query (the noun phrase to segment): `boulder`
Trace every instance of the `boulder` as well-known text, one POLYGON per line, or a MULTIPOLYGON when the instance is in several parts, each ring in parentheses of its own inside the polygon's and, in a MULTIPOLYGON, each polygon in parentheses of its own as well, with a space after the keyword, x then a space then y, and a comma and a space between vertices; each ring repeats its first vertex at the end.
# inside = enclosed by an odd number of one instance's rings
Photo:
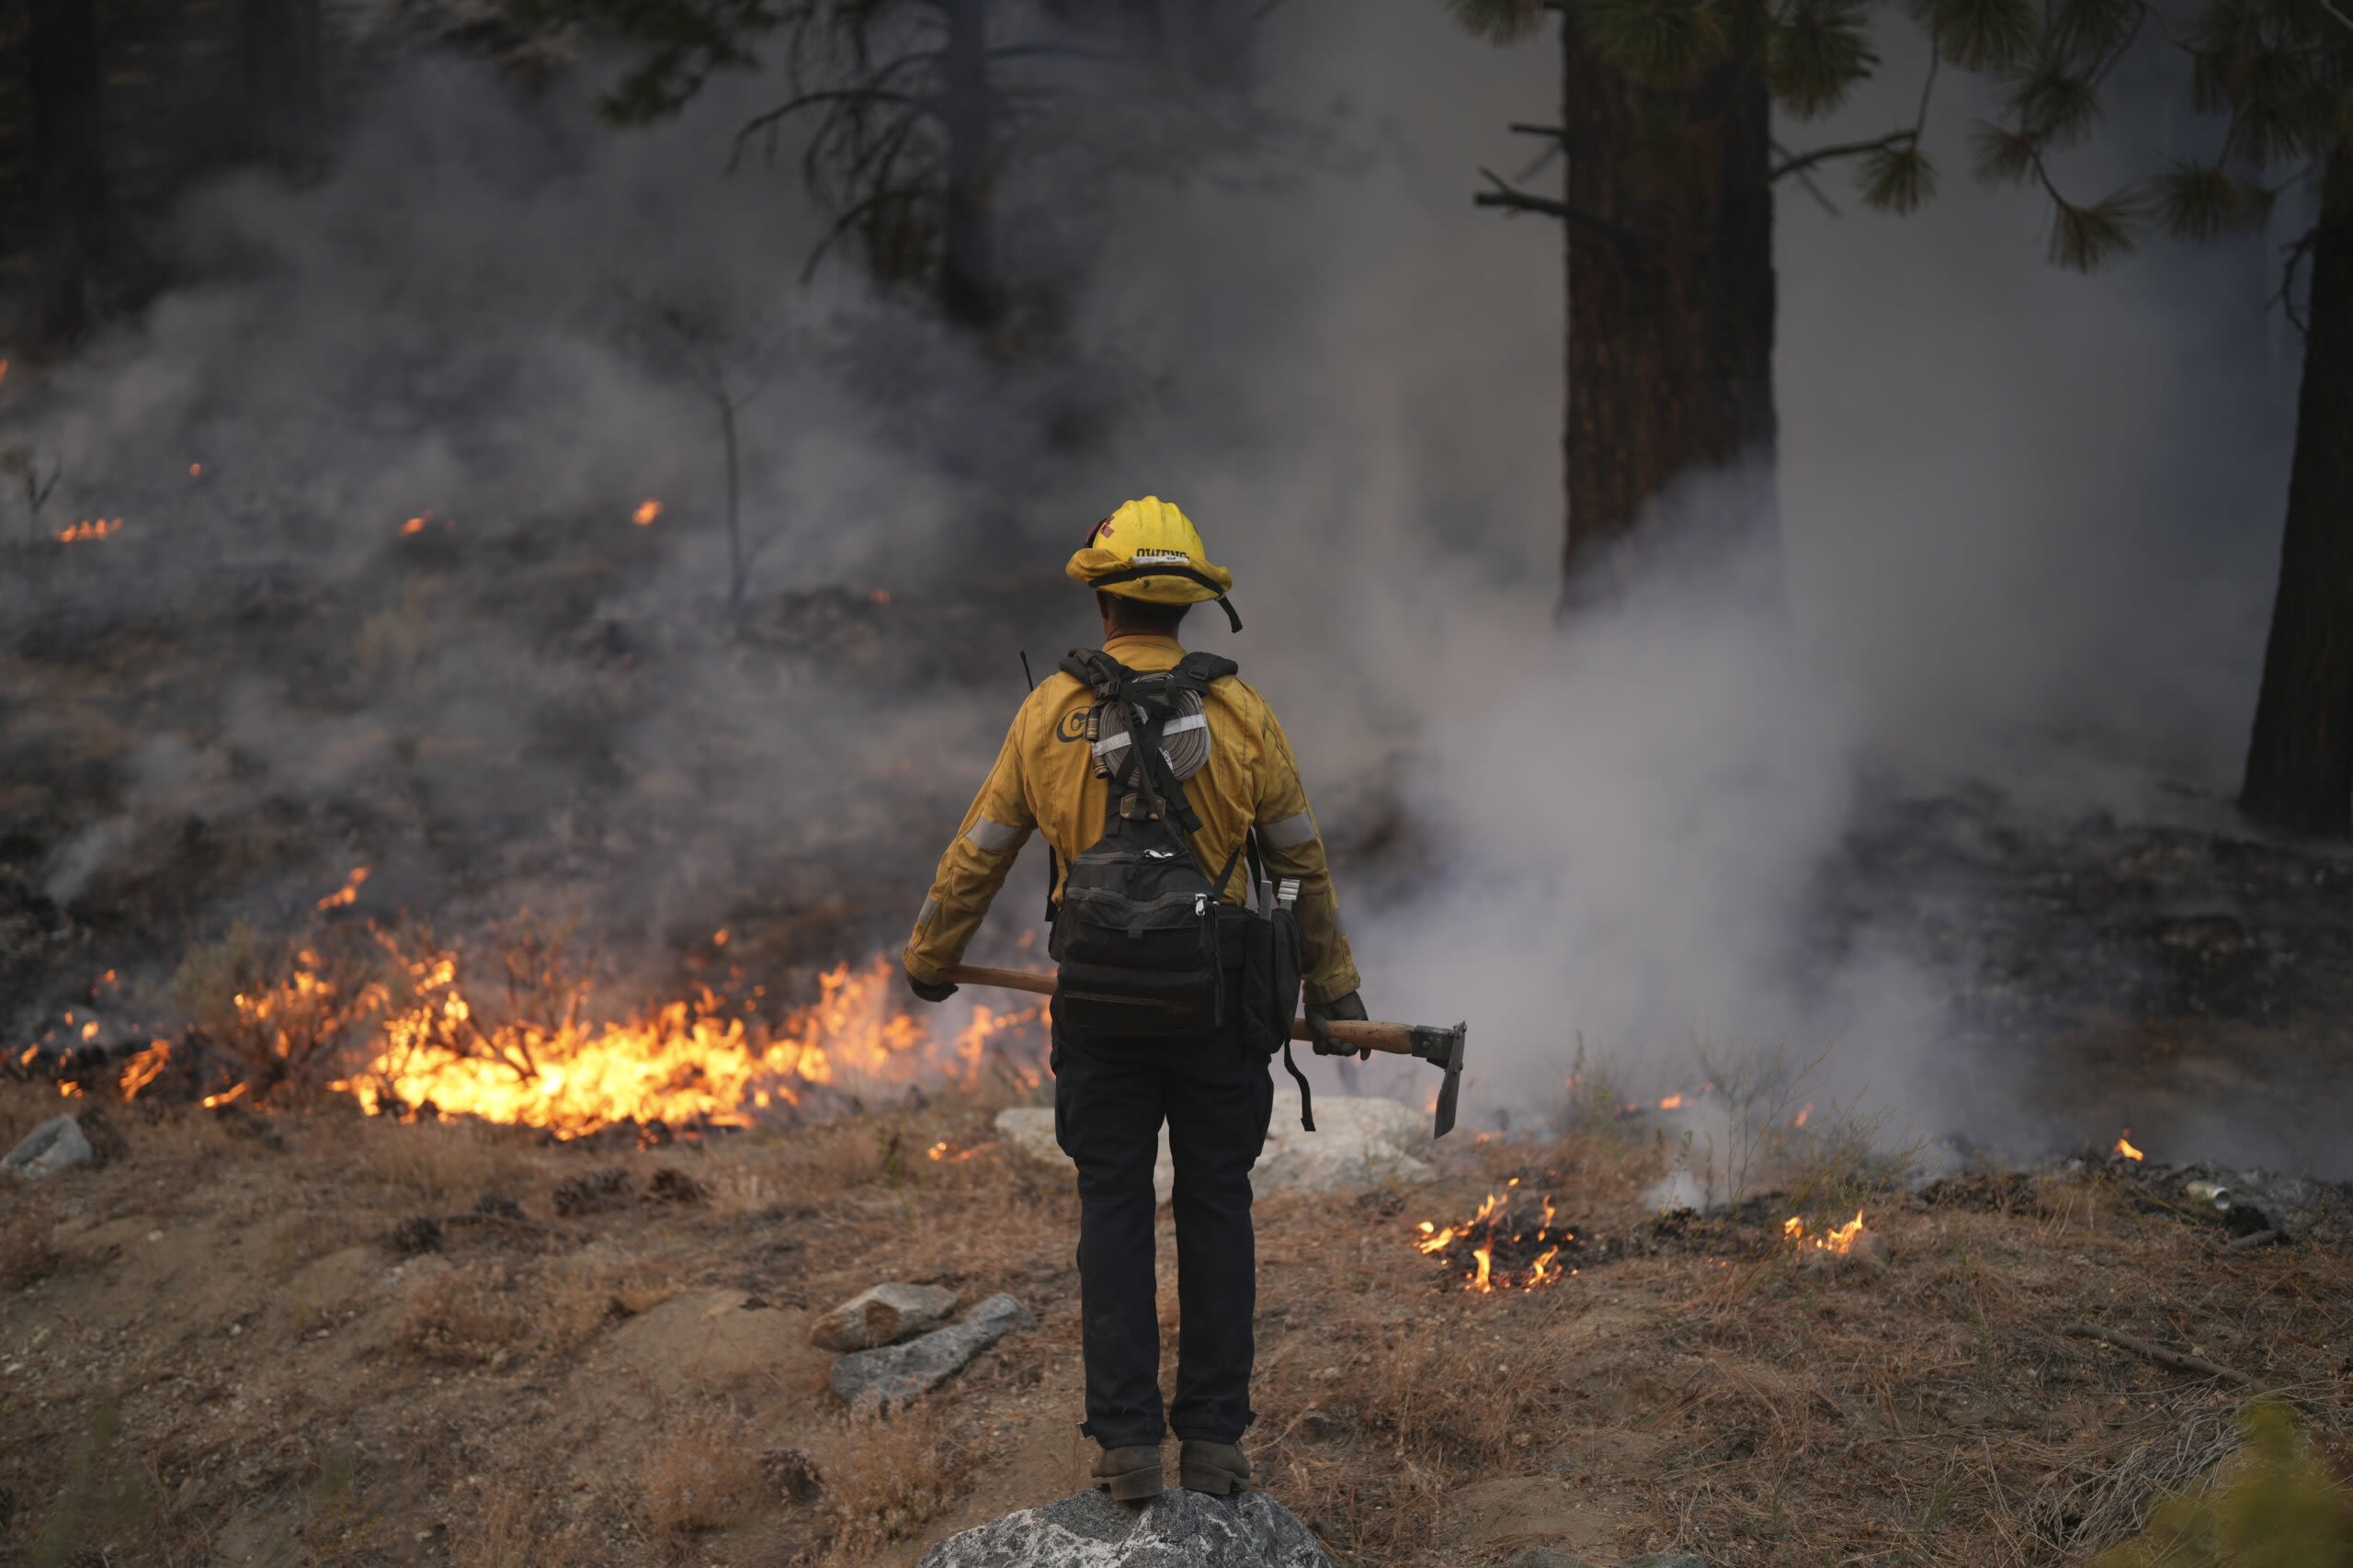
POLYGON ((1034 1320, 1014 1297, 1001 1293, 977 1303, 957 1323, 897 1345, 849 1353, 835 1363, 830 1381, 836 1395, 859 1409, 881 1410, 921 1395, 938 1385, 1014 1329, 1032 1327, 1034 1320))
POLYGON ((1011 1515, 943 1540, 923 1556, 918 1568, 1330 1568, 1330 1560, 1305 1524, 1261 1492, 1225 1498, 1171 1489, 1143 1506, 1113 1502, 1104 1492, 1087 1492, 1011 1515))
MULTIPOLYGON (((1261 1198, 1286 1192, 1353 1192, 1383 1186, 1418 1184, 1435 1178, 1435 1169, 1419 1156, 1428 1144, 1429 1117, 1397 1101, 1377 1097, 1319 1094, 1313 1101, 1318 1131, 1309 1134, 1300 1127, 1300 1101, 1295 1086, 1278 1087, 1266 1144, 1252 1172, 1253 1193, 1261 1198)), ((1002 1146, 1043 1166, 1067 1172, 1070 1164, 1054 1139, 1052 1110, 1041 1108, 1013 1108, 998 1114, 996 1129, 1002 1146)), ((1154 1168, 1155 1199, 1165 1205, 1173 1192, 1174 1172, 1165 1127, 1154 1168)))
POLYGON ((97 1153, 73 1115, 60 1115, 35 1126, 0 1163, 0 1167, 28 1179, 42 1179, 73 1167, 92 1165, 97 1153))
POLYGON ((819 1316, 811 1328, 810 1342, 821 1348, 841 1352, 858 1351, 888 1345, 936 1328, 947 1320, 958 1301, 955 1291, 939 1287, 887 1282, 876 1285, 819 1316))

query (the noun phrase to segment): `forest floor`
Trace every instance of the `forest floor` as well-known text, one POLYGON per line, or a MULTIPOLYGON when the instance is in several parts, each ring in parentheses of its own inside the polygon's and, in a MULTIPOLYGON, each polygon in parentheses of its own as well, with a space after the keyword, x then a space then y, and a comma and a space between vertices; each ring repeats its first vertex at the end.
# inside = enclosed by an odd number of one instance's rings
MULTIPOLYGON (((920 1108, 642 1150, 541 1142, 524 1129, 136 1104, 106 1108, 108 1163, 6 1190, 0 1240, 0 1560, 51 1564, 906 1564, 951 1532, 1084 1487, 1073 1190, 990 1142, 991 1101, 951 1096, 920 1108), (930 1395, 882 1420, 847 1412, 808 1334, 813 1316, 874 1282, 896 1278, 1017 1296, 1037 1318, 930 1395)), ((1655 1129, 1589 1106, 1558 1142, 1449 1139, 1434 1186, 1261 1202, 1257 1483, 1308 1520, 1346 1565, 1500 1563, 1541 1542, 1602 1564, 1675 1547, 1724 1565, 1871 1562, 1988 1565, 2085 1561, 2231 1453, 2251 1387, 2281 1391, 2339 1473, 2353 1473, 2353 1249, 2337 1194, 2295 1244, 2234 1251, 2214 1216, 2179 1199, 2179 1177, 2109 1158, 1924 1186, 1835 1142, 1775 1193, 1712 1219, 1659 1218, 1644 1195, 1673 1158, 1655 1129), (1418 1229, 1468 1219, 1487 1193, 1549 1195, 1574 1242, 1541 1287, 1477 1293, 1418 1229), (1886 1268, 1830 1260, 1782 1233, 1791 1213, 1815 1233, 1860 1207, 1889 1250, 1886 1268), (2206 1356, 2253 1384, 2182 1372, 2066 1331, 2082 1324, 2206 1356)), ((57 1108, 53 1090, 0 1085, 0 1145, 57 1108)), ((1163 1234, 1162 1319, 1174 1323, 1173 1249, 1163 1234)))

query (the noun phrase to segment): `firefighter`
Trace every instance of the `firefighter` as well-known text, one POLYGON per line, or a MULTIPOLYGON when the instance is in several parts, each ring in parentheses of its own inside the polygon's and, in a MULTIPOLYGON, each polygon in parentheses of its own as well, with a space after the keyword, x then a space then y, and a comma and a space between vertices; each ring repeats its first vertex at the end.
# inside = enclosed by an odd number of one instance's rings
MULTIPOLYGON (((1256 1275, 1249 1173, 1267 1132, 1273 1096, 1269 1055, 1246 1044, 1229 1017, 1184 1038, 1076 1033, 1057 1007, 1051 1047, 1057 1141, 1077 1167, 1086 1433, 1103 1449, 1094 1474, 1116 1499, 1148 1499, 1163 1489, 1162 1443, 1171 1426, 1180 1441, 1180 1480, 1187 1489, 1222 1495, 1245 1490, 1251 1473, 1238 1444, 1249 1424, 1256 1275), (1164 1121, 1172 1153, 1180 1313, 1175 1399, 1165 1417, 1159 1386, 1153 1169, 1164 1121)), ((1365 1018, 1358 974, 1339 919, 1324 846, 1290 745, 1270 707, 1250 686, 1230 673, 1199 687, 1206 756, 1196 721, 1169 723, 1163 752, 1188 751, 1176 814, 1199 824, 1185 836, 1199 865, 1232 869, 1253 829, 1267 878, 1296 879, 1299 971, 1319 1054, 1346 1054, 1321 1033, 1327 1020, 1365 1018)), ((1052 897, 1059 907, 1073 860, 1105 838, 1111 785, 1098 770, 1089 728, 1099 693, 1067 668, 1039 685, 1016 716, 994 767, 941 862, 902 960, 914 993, 933 1003, 956 991, 949 979, 1031 831, 1042 828, 1059 870, 1052 897)), ((1185 652, 1176 636, 1189 608, 1214 599, 1239 630, 1226 596, 1232 574, 1210 562, 1197 528, 1176 506, 1150 496, 1127 503, 1091 529, 1065 572, 1096 591, 1108 658, 1134 674, 1224 663, 1185 652)), ((1219 887, 1223 903, 1244 902, 1246 877, 1219 887)))

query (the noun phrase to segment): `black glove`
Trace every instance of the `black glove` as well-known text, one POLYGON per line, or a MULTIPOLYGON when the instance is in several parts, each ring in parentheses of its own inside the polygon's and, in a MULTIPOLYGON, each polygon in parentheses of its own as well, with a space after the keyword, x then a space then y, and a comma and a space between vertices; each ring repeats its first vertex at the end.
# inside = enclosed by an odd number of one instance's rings
POLYGON ((1306 1017, 1314 1037, 1313 1051, 1316 1055, 1339 1056, 1358 1054, 1360 1060, 1370 1060, 1370 1050, 1358 1051, 1331 1040, 1324 1026, 1335 1020, 1362 1021, 1370 1017, 1358 991, 1352 991, 1327 1002, 1307 1004, 1306 1017))
POLYGON ((942 1003, 957 993, 959 987, 953 983, 938 983, 926 982, 915 977, 910 972, 907 977, 909 988, 916 997, 926 1002, 936 1004, 942 1003))

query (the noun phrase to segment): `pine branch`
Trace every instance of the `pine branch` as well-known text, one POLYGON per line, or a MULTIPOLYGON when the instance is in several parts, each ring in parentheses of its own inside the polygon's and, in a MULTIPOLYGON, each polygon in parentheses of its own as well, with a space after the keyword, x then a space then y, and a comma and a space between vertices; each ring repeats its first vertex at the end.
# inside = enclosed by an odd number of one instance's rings
POLYGON ((1534 212, 1556 218, 1574 227, 1637 245, 1648 244, 1642 236, 1614 222, 1571 206, 1567 202, 1521 190, 1483 167, 1479 171, 1494 187, 1494 190, 1474 192, 1473 206, 1534 212))
POLYGON ((774 130, 781 121, 801 109, 822 104, 837 104, 888 102, 920 108, 923 102, 906 94, 868 86, 804 93, 780 106, 753 118, 737 131, 728 165, 731 173, 740 159, 745 143, 757 134, 774 130))
POLYGON ((1839 158, 1866 155, 1875 153, 1914 146, 1920 135, 1916 128, 1904 128, 1870 140, 1826 146, 1790 157, 1768 171, 1768 181, 1776 181, 1787 176, 1801 174, 1819 164, 1839 158))

